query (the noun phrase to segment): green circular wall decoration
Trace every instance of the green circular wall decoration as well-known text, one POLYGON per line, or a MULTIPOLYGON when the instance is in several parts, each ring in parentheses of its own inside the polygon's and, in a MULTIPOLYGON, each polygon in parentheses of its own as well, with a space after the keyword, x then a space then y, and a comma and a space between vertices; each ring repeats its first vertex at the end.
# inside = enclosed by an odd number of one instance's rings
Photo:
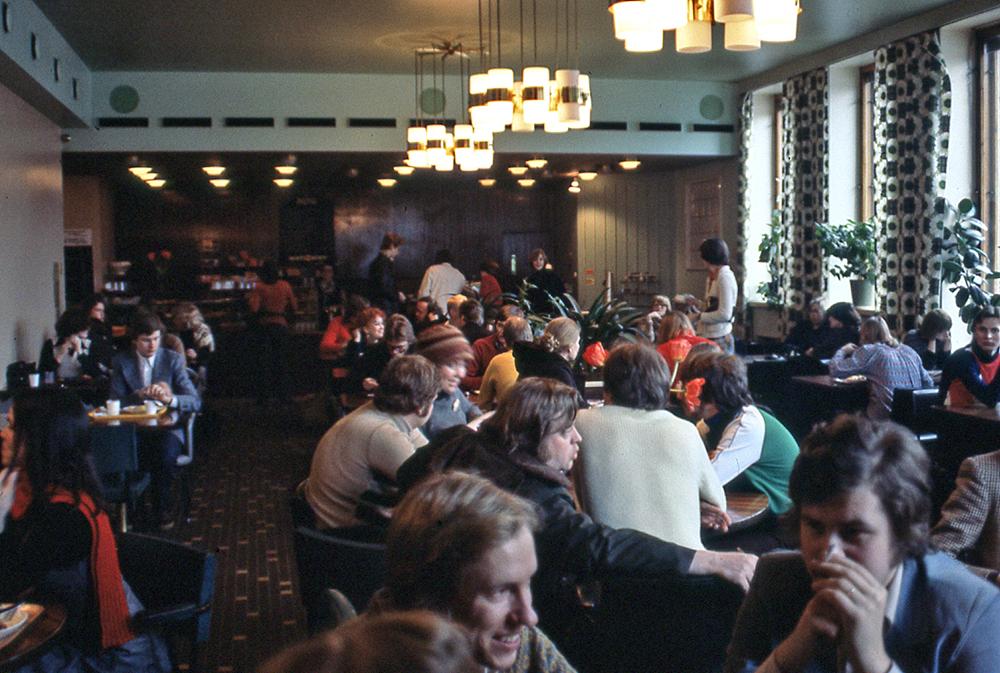
POLYGON ((712 95, 705 95, 700 102, 700 115, 707 120, 714 121, 722 117, 724 110, 724 103, 718 96, 712 95))
POLYGON ((422 90, 420 98, 420 105, 423 113, 434 115, 442 113, 445 107, 445 93, 440 89, 432 87, 422 90))
POLYGON ((125 114, 133 112, 137 108, 139 101, 139 96, 137 91, 133 87, 126 85, 119 85, 112 90, 109 97, 110 106, 116 113, 125 114))

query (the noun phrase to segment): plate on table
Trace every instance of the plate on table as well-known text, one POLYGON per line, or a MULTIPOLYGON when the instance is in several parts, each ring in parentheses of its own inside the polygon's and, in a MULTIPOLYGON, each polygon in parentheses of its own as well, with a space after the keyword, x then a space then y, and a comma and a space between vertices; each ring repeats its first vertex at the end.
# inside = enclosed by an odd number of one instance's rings
POLYGON ((8 610, 4 617, 0 622, 0 640, 12 635, 24 625, 28 618, 28 611, 24 609, 24 606, 18 606, 16 610, 8 610))
POLYGON ((867 376, 860 374, 854 375, 842 378, 836 378, 835 381, 839 383, 853 383, 862 382, 867 380, 867 376))
MULTIPOLYGON (((134 405, 121 408, 121 413, 124 415, 149 415, 144 405, 134 405)), ((163 409, 163 405, 157 402, 156 407, 156 414, 163 409)))

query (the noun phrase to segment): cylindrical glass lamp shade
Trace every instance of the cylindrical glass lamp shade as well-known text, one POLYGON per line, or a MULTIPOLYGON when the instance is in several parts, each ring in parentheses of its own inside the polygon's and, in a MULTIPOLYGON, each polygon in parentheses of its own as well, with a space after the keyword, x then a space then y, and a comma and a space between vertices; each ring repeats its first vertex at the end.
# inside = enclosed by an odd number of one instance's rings
POLYGON ((636 31, 627 38, 624 42, 624 47, 626 51, 640 53, 653 52, 662 50, 664 41, 663 34, 663 30, 653 28, 643 32, 636 31))
POLYGON ((634 32, 648 30, 652 17, 651 9, 644 0, 623 0, 612 4, 609 8, 614 17, 614 30, 616 39, 623 40, 628 39, 634 32))
POLYGON ((571 129, 584 129, 590 126, 592 106, 592 101, 589 75, 585 74, 579 75, 580 107, 580 119, 576 122, 571 122, 566 125, 571 129))
POLYGON ((439 124, 432 124, 427 127, 427 160, 429 164, 436 165, 442 160, 446 152, 446 126, 439 124))
POLYGON ((796 36, 799 5, 798 0, 754 0, 754 13, 760 40, 770 42, 783 42, 794 41, 796 36))
POLYGON ((479 73, 470 76, 469 83, 469 112, 472 125, 477 127, 487 125, 490 118, 486 98, 486 94, 489 77, 487 73, 479 73))
POLYGON ((521 93, 523 114, 525 123, 534 124, 544 123, 549 107, 549 94, 548 90, 549 74, 548 68, 542 67, 530 67, 524 69, 521 93))
POLYGON ((676 51, 682 53, 698 53, 710 51, 712 47, 711 22, 695 20, 688 22, 683 26, 677 28, 675 32, 676 51))
POLYGON ((427 135, 425 127, 409 127, 407 131, 407 136, 408 148, 407 157, 411 166, 418 167, 428 167, 427 161, 426 142, 427 135))
POLYGON ((760 41, 755 20, 746 20, 748 21, 732 22, 726 23, 724 28, 725 42, 725 48, 728 50, 739 51, 748 51, 760 49, 760 41))
POLYGON ((474 156, 473 141, 473 126, 466 124, 457 124, 454 128, 454 153, 456 161, 460 166, 472 161, 474 156))
POLYGON ((479 169, 487 169, 493 166, 493 144, 492 132, 483 129, 475 128, 473 140, 474 146, 474 157, 479 169))
POLYGON ((561 69, 556 71, 555 75, 559 93, 559 99, 557 107, 559 122, 565 124, 572 122, 578 122, 580 118, 579 87, 579 80, 580 74, 578 70, 561 69))
MULTIPOLYGON (((645 0, 650 14, 652 26, 658 30, 672 30, 686 23, 688 19, 688 5, 687 0, 645 0)), ((749 2, 752 0, 744 0, 749 2)))
POLYGON ((544 131, 550 133, 563 133, 569 130, 567 125, 559 121, 558 105, 559 101, 559 92, 556 80, 550 80, 549 84, 550 96, 550 106, 544 124, 544 131))
POLYGON ((446 155, 438 162, 434 166, 435 170, 444 172, 453 171, 455 164, 455 160, 453 156, 448 154, 444 154, 446 155))
POLYGON ((512 120, 514 106, 513 101, 513 89, 514 79, 513 70, 506 68, 493 68, 488 71, 487 99, 490 117, 498 124, 509 125, 512 120))
POLYGON ((714 20, 721 23, 740 22, 754 18, 754 0, 714 0, 714 20))

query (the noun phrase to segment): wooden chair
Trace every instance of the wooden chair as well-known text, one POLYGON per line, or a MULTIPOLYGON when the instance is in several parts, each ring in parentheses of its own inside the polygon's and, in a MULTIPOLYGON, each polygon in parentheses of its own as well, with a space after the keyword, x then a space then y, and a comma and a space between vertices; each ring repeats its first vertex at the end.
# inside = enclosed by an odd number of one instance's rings
POLYGON ((189 671, 196 671, 199 644, 209 641, 211 618, 211 606, 214 590, 216 560, 213 554, 171 541, 141 534, 123 533, 117 537, 120 565, 123 576, 146 609, 134 616, 134 621, 141 630, 150 629, 162 632, 168 638, 176 667, 176 649, 172 641, 178 637, 190 641, 189 671))

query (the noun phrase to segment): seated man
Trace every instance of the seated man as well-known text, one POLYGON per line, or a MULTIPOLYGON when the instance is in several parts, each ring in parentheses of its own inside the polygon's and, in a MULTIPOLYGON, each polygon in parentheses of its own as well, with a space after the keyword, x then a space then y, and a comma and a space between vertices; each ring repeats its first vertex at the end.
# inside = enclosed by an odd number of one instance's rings
POLYGON ((769 508, 776 516, 784 513, 792 506, 788 494, 788 480, 799 448, 790 432, 773 416, 755 405, 748 389, 746 366, 738 356, 707 353, 698 357, 680 371, 683 382, 698 378, 704 379, 699 402, 690 414, 696 418, 713 466, 722 483, 734 491, 756 491, 769 496, 769 508))
POLYGON ((427 442, 419 428, 427 421, 440 386, 440 380, 436 368, 422 356, 399 356, 390 361, 379 380, 374 399, 337 422, 322 437, 313 456, 310 474, 303 484, 305 498, 315 513, 319 528, 340 527, 363 524, 354 512, 364 492, 377 488, 377 475, 394 481, 399 465, 412 455, 416 448, 427 442))
POLYGON ((1000 585, 1000 450, 991 453, 965 458, 959 470, 955 490, 942 507, 940 522, 932 529, 931 540, 934 547, 966 563, 973 572, 1000 585))
MULTIPOLYGON (((499 399, 518 379, 519 375, 515 366, 513 351, 508 349, 493 357, 490 361, 483 376, 479 394, 477 404, 483 411, 489 411, 495 408, 499 399)), ((504 343, 512 345, 518 342, 531 342, 533 338, 532 330, 529 322, 522 317, 512 316, 503 322, 501 329, 504 343)))
POLYGON ((449 617, 468 629, 477 662, 487 670, 532 673, 571 673, 573 669, 536 625, 539 620, 532 606, 531 580, 538 566, 533 535, 539 520, 532 504, 495 486, 484 478, 456 471, 430 477, 410 490, 395 509, 388 534, 386 554, 386 586, 374 598, 369 612, 388 612, 425 608, 449 617))
POLYGON ((468 366, 466 375, 462 380, 462 389, 469 391, 481 389, 486 369, 493 358, 498 354, 508 351, 510 347, 504 339, 501 327, 508 318, 516 316, 523 317, 523 311, 516 305, 508 304, 501 307, 496 316, 493 333, 472 341, 473 358, 468 366))
POLYGON ((584 508, 596 522, 617 528, 631 528, 692 549, 702 549, 700 503, 704 501, 724 511, 726 500, 722 485, 710 462, 696 426, 664 409, 671 376, 664 359, 651 348, 631 343, 613 349, 605 362, 603 371, 605 406, 579 411, 576 423, 581 436, 577 488, 584 508))
MULTIPOLYGON (((128 327, 128 337, 132 344, 132 349, 115 357, 112 363, 110 398, 121 400, 123 405, 140 404, 147 400, 155 401, 182 412, 197 412, 201 405, 197 390, 186 372, 184 355, 160 347, 164 327, 157 315, 144 311, 138 311, 128 327)), ((139 434, 138 445, 140 463, 151 475, 153 513, 162 529, 172 528, 173 522, 170 517, 170 488, 177 458, 184 446, 184 434, 182 428, 155 435, 143 433, 139 434)))
POLYGON ((1000 376, 996 376, 1000 363, 1000 308, 990 306, 982 309, 977 313, 972 323, 973 339, 970 344, 953 352, 944 363, 938 395, 947 404, 958 407, 971 406, 977 403, 992 407, 1000 401, 1000 376))

